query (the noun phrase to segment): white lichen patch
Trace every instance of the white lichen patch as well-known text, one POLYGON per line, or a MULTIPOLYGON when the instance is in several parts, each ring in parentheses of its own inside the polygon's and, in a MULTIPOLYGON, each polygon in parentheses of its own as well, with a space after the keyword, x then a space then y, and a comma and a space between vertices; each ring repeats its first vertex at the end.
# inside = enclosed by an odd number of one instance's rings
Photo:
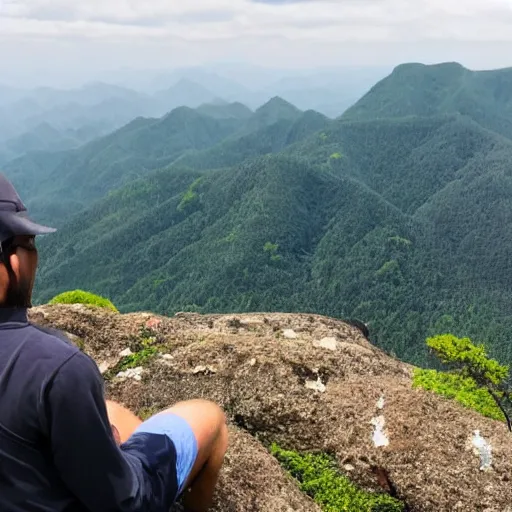
POLYGON ((144 371, 143 367, 137 367, 135 368, 130 368, 124 371, 119 372, 116 377, 122 380, 131 379, 138 381, 141 381, 142 377, 142 374, 144 371))
POLYGON ((101 374, 103 374, 107 372, 109 370, 110 366, 109 362, 108 361, 104 361, 100 363, 98 367, 101 374))
POLYGON ((337 350, 337 342, 336 338, 332 337, 326 337, 319 340, 314 340, 313 342, 313 346, 318 348, 322 348, 334 351, 337 350))
POLYGON ((297 339, 298 337, 297 333, 292 329, 284 329, 282 333, 284 338, 289 339, 297 339))
POLYGON ((309 389, 323 393, 326 391, 326 387, 321 380, 320 376, 319 375, 316 381, 312 380, 306 380, 305 382, 305 386, 308 390, 309 389))
POLYGON ((386 431, 385 430, 385 419, 382 413, 379 414, 379 411, 383 411, 385 404, 385 398, 384 394, 378 399, 376 406, 377 414, 373 419, 372 417, 371 423, 374 427, 372 437, 375 447, 384 447, 389 445, 389 439, 386 431))
POLYGON ((214 374, 218 372, 215 368, 208 366, 200 365, 195 367, 192 371, 193 375, 200 374, 206 374, 204 375, 214 374))
POLYGON ((473 450, 476 455, 480 457, 480 471, 487 471, 491 469, 492 463, 492 448, 490 444, 481 436, 479 430, 475 430, 472 437, 472 442, 473 450))
POLYGON ((389 445, 389 439, 385 430, 385 419, 383 415, 372 418, 371 423, 374 427, 372 438, 375 447, 385 447, 389 445))

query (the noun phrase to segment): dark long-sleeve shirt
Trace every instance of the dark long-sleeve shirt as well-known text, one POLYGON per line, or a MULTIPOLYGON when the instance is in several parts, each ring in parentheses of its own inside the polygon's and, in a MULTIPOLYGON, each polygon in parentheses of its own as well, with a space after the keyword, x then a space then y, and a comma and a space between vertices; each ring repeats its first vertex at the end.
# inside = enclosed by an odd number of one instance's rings
POLYGON ((29 323, 26 309, 0 309, 0 511, 5 512, 168 512, 177 491, 176 468, 176 452, 172 441, 165 435, 138 433, 120 447, 115 442, 107 414, 102 377, 94 361, 75 347, 60 333, 39 328, 29 323))

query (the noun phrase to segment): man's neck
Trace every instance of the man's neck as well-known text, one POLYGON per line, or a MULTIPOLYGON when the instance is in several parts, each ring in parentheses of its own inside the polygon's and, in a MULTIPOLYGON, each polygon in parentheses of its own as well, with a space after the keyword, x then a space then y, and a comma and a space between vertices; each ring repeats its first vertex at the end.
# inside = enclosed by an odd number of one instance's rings
POLYGON ((0 323, 18 322, 27 323, 27 308, 23 307, 23 308, 4 307, 0 306, 0 323))

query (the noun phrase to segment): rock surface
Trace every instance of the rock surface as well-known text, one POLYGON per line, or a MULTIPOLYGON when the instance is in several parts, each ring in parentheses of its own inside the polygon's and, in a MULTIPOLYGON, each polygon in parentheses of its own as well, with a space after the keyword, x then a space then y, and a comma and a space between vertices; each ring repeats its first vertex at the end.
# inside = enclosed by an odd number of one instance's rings
POLYGON ((212 399, 224 408, 232 425, 231 445, 217 494, 216 511, 318 511, 318 507, 300 491, 269 454, 264 445, 274 441, 288 449, 328 451, 336 455, 342 472, 367 489, 392 492, 413 511, 508 511, 512 501, 512 437, 502 423, 488 419, 451 401, 412 387, 412 367, 390 357, 371 345, 357 328, 336 320, 316 315, 294 314, 197 315, 184 312, 168 318, 142 313, 123 315, 80 305, 67 305, 34 307, 29 314, 34 322, 58 328, 73 335, 75 341, 104 368, 111 368, 120 360, 119 353, 128 347, 134 352, 140 350, 141 340, 151 338, 161 355, 139 364, 145 368, 140 380, 112 378, 106 385, 107 395, 136 411, 164 409, 179 400, 198 398, 212 399), (492 446, 492 468, 483 472, 470 440, 477 429, 492 446), (374 443, 375 423, 382 424, 388 443, 374 443), (320 382, 324 388, 322 392, 305 382, 320 382), (296 337, 282 336, 285 330, 293 331, 296 337))

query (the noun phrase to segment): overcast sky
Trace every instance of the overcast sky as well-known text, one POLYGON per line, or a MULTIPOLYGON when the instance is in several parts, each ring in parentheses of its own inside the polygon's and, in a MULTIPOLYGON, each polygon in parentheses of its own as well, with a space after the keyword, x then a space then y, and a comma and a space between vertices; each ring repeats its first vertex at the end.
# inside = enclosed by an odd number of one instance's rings
POLYGON ((373 65, 395 65, 405 61, 434 62, 456 60, 474 69, 512 66, 512 0, 111 0, 0 0, 0 82, 19 82, 25 80, 40 83, 56 81, 76 82, 100 76, 104 71, 124 67, 137 68, 165 68, 221 62, 237 62, 284 68, 307 68, 316 66, 373 65))

